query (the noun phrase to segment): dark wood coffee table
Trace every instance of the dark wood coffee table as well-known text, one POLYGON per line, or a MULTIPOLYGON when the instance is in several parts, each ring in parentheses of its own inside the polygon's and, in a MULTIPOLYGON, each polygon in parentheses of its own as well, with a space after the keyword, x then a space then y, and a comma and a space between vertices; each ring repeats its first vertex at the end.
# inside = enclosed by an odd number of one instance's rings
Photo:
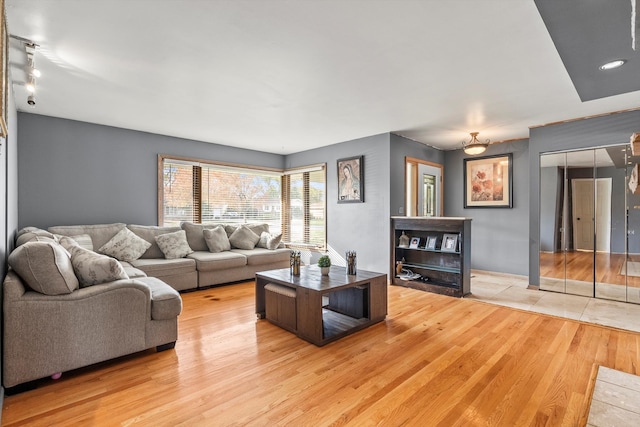
POLYGON ((289 268, 259 272, 256 276, 255 290, 256 306, 256 313, 259 319, 265 318, 265 293, 264 286, 269 283, 273 283, 293 288, 296 292, 297 336, 316 345, 321 346, 384 320, 387 313, 387 275, 368 271, 358 270, 356 275, 347 275, 344 267, 332 266, 329 276, 322 276, 319 268, 313 265, 301 267, 301 273, 298 277, 292 275, 289 268))

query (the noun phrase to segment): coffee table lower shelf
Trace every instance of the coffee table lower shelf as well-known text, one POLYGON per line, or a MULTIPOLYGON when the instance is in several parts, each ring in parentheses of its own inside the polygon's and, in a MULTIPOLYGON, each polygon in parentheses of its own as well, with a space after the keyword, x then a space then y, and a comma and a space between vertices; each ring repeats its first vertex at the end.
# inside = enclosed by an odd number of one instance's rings
POLYGON ((359 319, 343 314, 334 311, 323 307, 323 339, 331 339, 350 334, 356 330, 362 329, 369 325, 369 318, 359 318, 359 319))

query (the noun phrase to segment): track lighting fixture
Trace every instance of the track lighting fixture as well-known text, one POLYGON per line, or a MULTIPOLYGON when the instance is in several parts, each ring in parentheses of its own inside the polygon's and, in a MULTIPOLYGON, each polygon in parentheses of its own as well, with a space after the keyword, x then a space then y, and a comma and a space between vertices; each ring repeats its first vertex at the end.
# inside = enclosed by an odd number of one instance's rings
POLYGON ((35 55, 39 45, 28 39, 14 35, 10 35, 10 37, 20 41, 24 45, 27 61, 25 68, 26 76, 26 81, 24 85, 27 92, 27 102, 29 106, 34 107, 36 103, 35 99, 36 85, 37 78, 41 77, 41 72, 36 67, 36 62, 35 55))

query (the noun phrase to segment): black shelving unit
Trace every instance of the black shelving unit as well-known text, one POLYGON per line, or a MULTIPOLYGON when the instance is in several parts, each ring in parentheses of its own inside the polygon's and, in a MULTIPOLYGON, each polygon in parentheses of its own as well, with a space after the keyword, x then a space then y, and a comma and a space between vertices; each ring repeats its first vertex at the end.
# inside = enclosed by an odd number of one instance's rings
POLYGON ((470 293, 470 260, 471 218, 437 217, 391 217, 391 264, 390 269, 392 280, 392 284, 451 296, 460 297, 470 293), (403 232, 412 239, 419 239, 418 245, 410 247, 399 247, 399 239, 403 232), (404 273, 397 274, 397 262, 401 262, 404 273), (427 242, 435 240, 435 245, 427 246, 427 242), (411 278, 408 272, 420 276, 411 278))

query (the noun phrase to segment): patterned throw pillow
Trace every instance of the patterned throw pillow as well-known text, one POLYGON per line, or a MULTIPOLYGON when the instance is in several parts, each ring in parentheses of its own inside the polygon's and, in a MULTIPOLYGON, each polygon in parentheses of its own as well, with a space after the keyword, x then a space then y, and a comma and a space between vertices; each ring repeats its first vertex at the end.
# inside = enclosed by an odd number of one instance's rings
POLYGON ((140 258, 152 244, 135 234, 127 228, 125 228, 120 231, 110 240, 97 250, 99 252, 111 256, 119 260, 129 262, 140 258))
POLYGON ((212 229, 204 229, 203 231, 205 240, 208 247, 209 251, 214 253, 231 250, 231 245, 229 239, 223 226, 220 225, 212 229))
POLYGON ((282 237, 282 233, 276 234, 271 234, 267 232, 261 232, 260 239, 257 245, 259 247, 274 250, 279 246, 282 237))
POLYGON ((187 241, 185 230, 181 230, 176 232, 159 235, 155 237, 156 242, 164 254, 166 259, 175 259, 182 258, 193 252, 187 241))
POLYGON ((74 271, 80 283, 81 288, 122 279, 127 279, 129 278, 122 266, 117 260, 108 256, 99 254, 76 245, 70 246, 71 262, 74 271))
POLYGON ((260 240, 260 236, 255 233, 245 225, 239 225, 229 238, 232 247, 240 249, 248 249, 246 250, 254 249, 256 245, 260 240))

